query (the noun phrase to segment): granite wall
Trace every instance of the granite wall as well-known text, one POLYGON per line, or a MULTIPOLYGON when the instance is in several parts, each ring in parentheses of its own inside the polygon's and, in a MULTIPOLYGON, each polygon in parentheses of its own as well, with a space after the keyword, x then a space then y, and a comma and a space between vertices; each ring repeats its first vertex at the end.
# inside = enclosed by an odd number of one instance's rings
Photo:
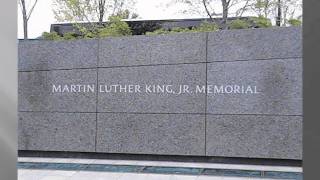
POLYGON ((169 35, 124 37, 93 40, 59 41, 19 41, 19 150, 91 152, 205 156, 289 159, 302 159, 302 41, 301 28, 284 28, 224 31, 208 33, 188 33, 169 35), (134 83, 139 84, 204 84, 249 84, 257 86, 260 92, 256 94, 212 94, 206 93, 178 95, 174 94, 104 93, 51 93, 51 84, 94 84, 130 84, 134 83))

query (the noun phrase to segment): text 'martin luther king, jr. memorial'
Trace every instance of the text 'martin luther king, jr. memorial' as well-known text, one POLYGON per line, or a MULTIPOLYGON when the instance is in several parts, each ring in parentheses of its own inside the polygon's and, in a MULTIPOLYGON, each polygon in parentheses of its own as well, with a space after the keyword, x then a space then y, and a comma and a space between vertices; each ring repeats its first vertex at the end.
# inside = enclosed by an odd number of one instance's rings
POLYGON ((183 33, 167 35, 140 36, 68 41, 19 41, 19 151, 81 152, 162 155, 203 156, 212 157, 281 159, 302 160, 302 41, 301 28, 290 27, 284 28, 233 30, 203 33, 183 33))

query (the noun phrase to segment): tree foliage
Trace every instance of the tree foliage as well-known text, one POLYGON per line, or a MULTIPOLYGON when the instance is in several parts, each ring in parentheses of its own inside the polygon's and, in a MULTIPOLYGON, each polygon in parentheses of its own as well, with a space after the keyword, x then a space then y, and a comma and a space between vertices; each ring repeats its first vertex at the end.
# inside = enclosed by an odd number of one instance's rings
POLYGON ((288 20, 293 19, 301 19, 302 7, 302 0, 172 0, 172 2, 177 3, 184 4, 187 8, 181 13, 201 14, 199 15, 206 16, 211 20, 214 18, 220 17, 223 19, 222 26, 226 27, 226 24, 231 24, 227 22, 228 17, 232 16, 236 17, 251 16, 253 15, 258 17, 262 17, 270 19, 275 23, 278 18, 281 26, 285 26, 288 24, 288 20))
POLYGON ((270 17, 273 12, 274 14, 275 8, 277 4, 276 0, 253 0, 252 3, 251 7, 252 11, 256 13, 259 17, 269 18, 270 17))
POLYGON ((221 23, 224 29, 225 28, 226 28, 228 18, 230 14, 230 12, 235 6, 240 4, 243 0, 173 0, 170 4, 174 3, 183 4, 187 5, 188 9, 183 12, 185 13, 189 12, 194 14, 195 13, 202 15, 206 15, 210 20, 212 22, 213 22, 213 18, 217 17, 221 17, 222 18, 222 22, 221 23))
POLYGON ((60 22, 101 22, 107 20, 109 16, 125 15, 125 18, 130 18, 132 14, 134 18, 137 17, 137 14, 132 13, 135 2, 134 0, 54 0, 54 12, 56 20, 60 22))
POLYGON ((288 20, 301 17, 302 9, 302 0, 250 0, 252 1, 250 6, 251 8, 251 12, 252 12, 256 13, 258 17, 262 16, 266 18, 273 19, 274 19, 277 25, 280 26, 285 26, 288 24, 288 20))
MULTIPOLYGON (((118 36, 124 34, 128 34, 128 30, 131 30, 126 26, 128 25, 120 20, 123 19, 137 18, 139 16, 135 13, 132 13, 135 2, 135 0, 54 0, 54 10, 55 18, 60 22, 65 22, 65 21, 73 23, 74 28, 81 33, 80 38, 95 38, 99 36, 105 37, 108 36, 118 36), (107 25, 103 22, 111 18, 109 17, 118 17, 111 19, 112 22, 107 23, 107 25), (86 23, 79 23, 84 22, 86 23)), ((68 37, 73 39, 72 35, 68 37)))

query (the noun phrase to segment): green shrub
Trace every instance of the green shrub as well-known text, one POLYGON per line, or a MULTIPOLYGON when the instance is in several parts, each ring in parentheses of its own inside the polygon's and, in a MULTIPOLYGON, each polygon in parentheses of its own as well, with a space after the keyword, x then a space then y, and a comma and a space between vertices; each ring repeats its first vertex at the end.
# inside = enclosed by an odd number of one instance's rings
POLYGON ((215 31, 219 30, 219 26, 216 23, 204 21, 204 22, 201 23, 199 27, 197 27, 193 28, 193 31, 198 32, 206 32, 215 31))
POLYGON ((76 34, 73 32, 68 32, 64 34, 63 37, 64 40, 73 40, 77 39, 77 34, 76 34))
MULTIPOLYGON (((90 26, 86 26, 78 23, 74 23, 73 26, 76 30, 80 32, 80 35, 76 36, 77 39, 88 39, 97 38, 98 36, 97 27, 90 26)), ((70 34, 70 35, 75 36, 74 34, 70 34)), ((72 38, 71 36, 70 38, 72 38)))
POLYGON ((288 20, 288 23, 292 26, 301 26, 302 24, 301 20, 297 19, 292 19, 288 20))
POLYGON ((83 34, 80 38, 85 39, 89 39, 98 38, 98 33, 96 32, 88 31, 84 33, 83 34))
POLYGON ((206 32, 215 31, 219 29, 219 27, 214 23, 206 22, 204 22, 200 24, 200 26, 192 28, 193 29, 177 27, 170 30, 163 29, 163 28, 155 30, 156 31, 150 32, 146 32, 146 35, 152 35, 169 34, 176 33, 193 32, 206 32))
POLYGON ((229 27, 231 29, 248 29, 250 26, 248 22, 244 20, 236 19, 238 20, 234 20, 230 22, 229 27))
POLYGON ((125 36, 132 35, 131 29, 130 28, 126 22, 122 21, 121 22, 121 18, 116 16, 112 16, 109 18, 109 22, 107 26, 103 28, 99 28, 98 31, 99 36, 102 37, 112 37, 125 36))
POLYGON ((146 35, 155 35, 168 34, 171 32, 165 29, 161 28, 159 29, 158 29, 154 31, 150 32, 146 32, 146 35))
POLYGON ((152 32, 146 32, 146 35, 154 35, 169 34, 179 33, 186 32, 193 32, 193 31, 187 28, 176 27, 178 28, 174 28, 170 30, 165 29, 161 28, 156 30, 152 32))
POLYGON ((63 38, 56 33, 58 32, 53 32, 47 33, 49 32, 43 32, 42 34, 42 38, 45 40, 62 40, 63 38))
POLYGON ((251 20, 252 20, 256 27, 261 28, 267 28, 272 27, 272 23, 271 23, 270 19, 266 18, 262 16, 258 16, 260 17, 252 17, 251 20))
POLYGON ((66 40, 85 39, 89 39, 101 37, 112 37, 125 36, 132 35, 131 29, 130 28, 126 22, 122 21, 120 17, 116 16, 111 16, 109 19, 109 23, 104 27, 95 27, 90 29, 86 27, 76 24, 74 26, 81 34, 82 35, 78 35, 73 32, 71 32, 65 33, 63 37, 60 36, 55 32, 50 33, 44 32, 42 36, 44 40, 66 40))
POLYGON ((192 32, 192 30, 188 28, 174 27, 176 28, 174 28, 169 32, 173 33, 177 33, 188 32, 192 32))

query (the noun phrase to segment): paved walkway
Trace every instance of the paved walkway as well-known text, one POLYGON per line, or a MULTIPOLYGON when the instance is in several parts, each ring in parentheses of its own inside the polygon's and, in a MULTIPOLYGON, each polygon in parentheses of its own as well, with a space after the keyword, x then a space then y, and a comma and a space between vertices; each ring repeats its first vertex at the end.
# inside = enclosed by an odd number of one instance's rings
POLYGON ((184 163, 180 162, 146 161, 118 160, 77 159, 63 158, 19 158, 18 169, 18 179, 21 180, 249 180, 262 180, 262 178, 242 177, 236 177, 237 175, 241 176, 250 174, 251 175, 258 172, 269 173, 270 178, 263 178, 263 180, 283 179, 302 179, 301 176, 302 168, 298 167, 271 166, 251 165, 226 164, 208 163, 184 163), (131 173, 131 167, 143 167, 143 171, 131 173), (193 174, 193 172, 197 173, 197 170, 206 171, 210 172, 214 171, 214 173, 201 174, 193 174), (86 170, 79 168, 84 166, 87 168, 86 170), (224 172, 224 175, 218 175, 222 172, 224 172), (166 172, 166 174, 161 174, 161 172, 166 172), (97 168, 93 170, 92 166, 97 168), (231 176, 235 177, 227 177, 225 175, 231 176), (91 170, 87 170, 90 166, 91 170))

